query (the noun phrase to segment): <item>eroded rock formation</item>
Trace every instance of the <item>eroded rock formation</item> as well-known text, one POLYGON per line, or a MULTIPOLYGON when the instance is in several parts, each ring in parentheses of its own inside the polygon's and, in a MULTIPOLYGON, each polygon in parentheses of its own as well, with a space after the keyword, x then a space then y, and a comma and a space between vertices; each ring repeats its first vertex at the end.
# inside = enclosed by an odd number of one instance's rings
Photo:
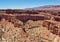
MULTIPOLYGON (((29 10, 31 11, 27 10, 17 10, 19 11, 15 10, 0 10, 0 14, 1 12, 0 17, 0 41, 3 42, 56 42, 54 41, 59 42, 60 42, 60 16, 56 14, 52 14, 55 13, 55 11, 49 11, 45 10, 47 11, 43 10, 45 11, 41 10, 33 10, 35 11, 29 10), (52 12, 53 12, 54 13, 52 13, 52 12)), ((57 13, 59 14, 58 11, 57 13)))

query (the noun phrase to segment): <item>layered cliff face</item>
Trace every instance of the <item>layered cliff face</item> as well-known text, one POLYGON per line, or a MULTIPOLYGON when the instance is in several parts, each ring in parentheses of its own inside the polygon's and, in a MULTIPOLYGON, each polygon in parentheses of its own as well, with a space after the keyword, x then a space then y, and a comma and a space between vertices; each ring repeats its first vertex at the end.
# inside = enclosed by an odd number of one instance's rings
POLYGON ((0 14, 1 12, 0 17, 0 42, 60 42, 60 18, 59 11, 53 10, 55 11, 45 10, 0 10, 0 14))

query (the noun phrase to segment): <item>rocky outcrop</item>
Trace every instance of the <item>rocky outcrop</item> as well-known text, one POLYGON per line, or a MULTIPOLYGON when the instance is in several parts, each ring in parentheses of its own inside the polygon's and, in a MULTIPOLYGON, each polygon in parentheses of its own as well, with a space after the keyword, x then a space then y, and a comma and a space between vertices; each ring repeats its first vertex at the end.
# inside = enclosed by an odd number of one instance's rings
POLYGON ((47 29, 51 31, 49 32, 53 32, 52 33, 60 36, 59 32, 60 33, 59 27, 60 28, 59 24, 58 26, 59 23, 52 21, 44 21, 43 24, 43 26, 49 28, 47 29))

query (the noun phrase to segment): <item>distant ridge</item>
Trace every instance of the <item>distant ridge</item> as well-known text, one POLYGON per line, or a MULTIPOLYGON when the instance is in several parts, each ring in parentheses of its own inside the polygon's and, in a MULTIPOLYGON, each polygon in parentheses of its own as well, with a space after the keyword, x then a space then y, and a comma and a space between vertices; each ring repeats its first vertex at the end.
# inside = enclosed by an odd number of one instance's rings
POLYGON ((43 6, 31 8, 25 8, 28 10, 60 10, 60 5, 45 5, 47 6, 43 6))

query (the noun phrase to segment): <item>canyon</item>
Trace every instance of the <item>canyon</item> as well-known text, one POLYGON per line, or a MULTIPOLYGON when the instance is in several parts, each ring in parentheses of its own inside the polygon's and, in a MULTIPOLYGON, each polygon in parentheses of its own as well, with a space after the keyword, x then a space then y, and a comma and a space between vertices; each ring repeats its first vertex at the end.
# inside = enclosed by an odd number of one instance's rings
POLYGON ((56 6, 49 8, 51 7, 49 7, 45 9, 46 8, 41 9, 37 10, 39 9, 24 9, 26 10, 21 9, 17 10, 19 9, 8 9, 2 10, 4 9, 0 10, 0 42, 60 42, 60 12, 59 8, 58 10, 59 6, 55 7, 56 6), (56 7, 55 8, 55 9, 52 8, 56 7))

